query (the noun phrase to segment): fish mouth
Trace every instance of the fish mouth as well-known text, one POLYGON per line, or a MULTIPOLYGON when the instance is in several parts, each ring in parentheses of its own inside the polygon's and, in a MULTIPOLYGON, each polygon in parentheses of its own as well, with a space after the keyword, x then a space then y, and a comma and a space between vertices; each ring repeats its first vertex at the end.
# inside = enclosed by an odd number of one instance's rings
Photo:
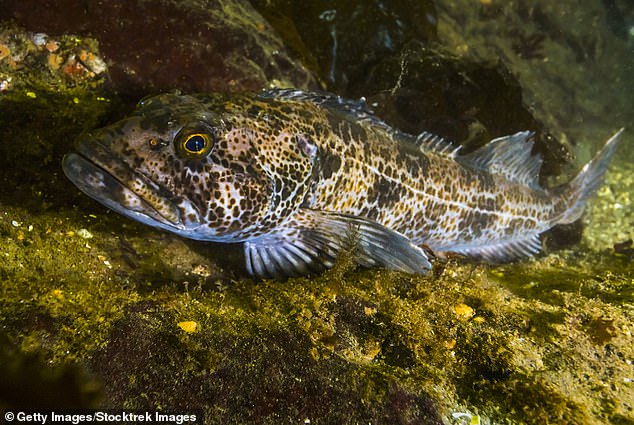
POLYGON ((70 153, 64 156, 62 166, 65 174, 82 192, 118 213, 152 226, 173 231, 184 230, 185 226, 181 219, 181 212, 175 203, 170 200, 171 196, 168 190, 162 187, 141 173, 133 169, 113 152, 97 140, 86 141, 82 140, 76 143, 77 153, 70 153))

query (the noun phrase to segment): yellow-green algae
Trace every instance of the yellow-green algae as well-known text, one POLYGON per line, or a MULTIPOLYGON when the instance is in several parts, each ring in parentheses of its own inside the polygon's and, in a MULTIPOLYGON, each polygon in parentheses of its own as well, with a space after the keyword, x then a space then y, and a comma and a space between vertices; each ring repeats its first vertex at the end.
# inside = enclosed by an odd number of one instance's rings
MULTIPOLYGON (((152 255, 137 252, 134 267, 117 265, 114 244, 126 232, 131 251, 142 245, 162 247, 164 236, 134 225, 117 224, 110 213, 91 218, 71 209, 64 213, 29 216, 18 207, 4 208, 0 223, 3 260, 0 267, 3 332, 20 354, 38 353, 52 366, 83 365, 103 382, 102 404, 119 407, 204 407, 211 423, 237 423, 252 420, 269 423, 307 418, 316 423, 393 420, 403 414, 418 420, 435 412, 448 419, 452 412, 470 411, 498 423, 504 420, 529 423, 629 423, 634 405, 633 376, 633 276, 630 264, 610 253, 578 249, 512 265, 493 268, 482 265, 447 263, 439 277, 411 276, 382 270, 354 271, 345 260, 333 270, 314 278, 291 279, 286 282, 216 281, 207 273, 176 277, 153 275, 148 281, 144 268, 158 264, 152 255), (177 324, 193 320, 199 325, 196 333, 186 333, 177 324), (336 398, 322 394, 319 400, 310 390, 336 392, 336 398), (474 315, 459 314, 461 303, 473 308, 474 315), (84 227, 94 236, 86 240, 77 233, 84 227)), ((172 267, 204 259, 173 240, 177 247, 172 253, 172 267)))

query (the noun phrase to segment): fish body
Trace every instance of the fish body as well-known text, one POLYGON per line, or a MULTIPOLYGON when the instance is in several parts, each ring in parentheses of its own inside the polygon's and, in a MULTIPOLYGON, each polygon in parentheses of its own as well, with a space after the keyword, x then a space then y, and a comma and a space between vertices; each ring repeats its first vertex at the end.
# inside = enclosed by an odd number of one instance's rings
POLYGON ((541 188, 537 181, 542 159, 531 154, 533 133, 523 132, 496 139, 473 153, 462 155, 451 144, 432 134, 409 135, 392 128, 369 112, 361 102, 348 101, 333 95, 307 93, 295 90, 268 90, 256 96, 190 95, 164 94, 141 101, 133 116, 84 136, 77 144, 77 153, 68 154, 63 161, 64 172, 82 191, 117 212, 141 222, 196 240, 244 243, 246 266, 251 274, 265 278, 307 274, 329 268, 344 250, 352 250, 355 260, 363 266, 378 266, 422 274, 430 268, 429 251, 458 253, 490 261, 504 261, 536 254, 540 248, 539 235, 556 224, 573 222, 581 216, 586 203, 600 185, 622 131, 617 132, 570 183, 551 189, 541 188))

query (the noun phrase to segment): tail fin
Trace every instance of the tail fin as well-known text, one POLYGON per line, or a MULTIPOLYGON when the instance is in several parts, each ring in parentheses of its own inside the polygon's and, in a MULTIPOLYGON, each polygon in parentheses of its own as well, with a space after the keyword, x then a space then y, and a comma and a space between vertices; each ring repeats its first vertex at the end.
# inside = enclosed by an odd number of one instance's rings
POLYGON ((595 156, 591 161, 586 164, 575 178, 569 183, 556 189, 559 198, 563 201, 566 206, 564 211, 553 221, 553 224, 565 224, 574 222, 580 218, 587 202, 595 193, 603 183, 603 178, 618 144, 620 137, 625 128, 621 128, 606 142, 604 146, 595 156))

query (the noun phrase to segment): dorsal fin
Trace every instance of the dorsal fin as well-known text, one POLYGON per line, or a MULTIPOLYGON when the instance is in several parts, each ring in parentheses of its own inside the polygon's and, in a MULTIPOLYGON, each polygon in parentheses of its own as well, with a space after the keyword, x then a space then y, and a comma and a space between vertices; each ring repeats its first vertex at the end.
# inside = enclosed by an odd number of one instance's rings
POLYGON ((415 143, 423 153, 430 151, 439 154, 452 158, 455 158, 461 147, 455 145, 451 142, 441 137, 431 133, 423 132, 416 137, 415 143))
POLYGON ((493 174, 501 175, 513 182, 526 185, 535 188, 539 188, 538 179, 540 169, 543 161, 540 155, 530 155, 534 142, 533 138, 534 132, 524 131, 515 134, 494 139, 486 145, 469 154, 456 157, 456 160, 464 165, 483 170, 493 174))
POLYGON ((364 98, 355 101, 346 99, 336 95, 329 93, 308 92, 295 89, 268 89, 261 92, 258 96, 259 99, 266 100, 284 100, 309 102, 320 106, 333 112, 340 117, 348 121, 363 122, 379 128, 390 133, 395 132, 393 128, 376 116, 373 111, 369 109, 364 98))

